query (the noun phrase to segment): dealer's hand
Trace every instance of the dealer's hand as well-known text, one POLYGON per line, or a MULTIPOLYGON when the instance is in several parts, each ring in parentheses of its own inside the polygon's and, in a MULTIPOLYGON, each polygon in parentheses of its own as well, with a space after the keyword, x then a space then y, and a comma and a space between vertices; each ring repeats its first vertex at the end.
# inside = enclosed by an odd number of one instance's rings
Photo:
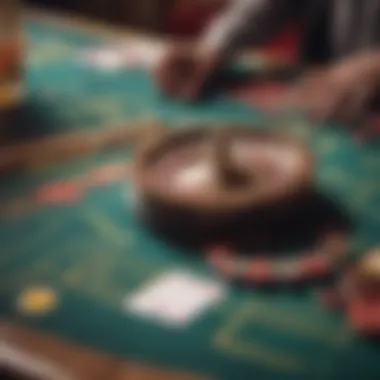
POLYGON ((201 49, 195 45, 185 44, 171 47, 159 63, 155 71, 155 77, 160 90, 166 95, 185 100, 192 100, 200 96, 206 82, 216 68, 218 63, 218 59, 216 55, 201 49))
POLYGON ((376 53, 356 57, 339 62, 324 69, 317 70, 309 74, 301 83, 298 94, 298 100, 312 118, 319 120, 331 120, 348 123, 353 123, 361 119, 365 113, 369 111, 370 105, 380 87, 380 55, 376 53))

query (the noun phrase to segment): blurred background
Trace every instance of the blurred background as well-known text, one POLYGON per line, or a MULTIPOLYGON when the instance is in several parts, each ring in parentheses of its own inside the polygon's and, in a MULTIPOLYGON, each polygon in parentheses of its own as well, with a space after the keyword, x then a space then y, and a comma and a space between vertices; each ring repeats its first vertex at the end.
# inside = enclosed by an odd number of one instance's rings
POLYGON ((96 0, 92 1, 80 0, 27 0, 30 4, 58 10, 69 11, 84 16, 114 23, 152 31, 156 32, 190 34, 198 31, 212 14, 225 5, 226 0, 143 0, 136 1, 132 0, 96 0))
MULTIPOLYGON (((228 4, 230 0, 111 0, 95 0, 91 1, 81 0, 26 0, 30 5, 55 10, 73 13, 80 16, 114 24, 120 26, 133 28, 152 33, 180 37, 192 37, 198 35, 212 18, 228 4)), ((299 32, 297 25, 290 25, 284 31, 271 42, 268 47, 269 53, 279 56, 293 57, 296 52, 299 32)))

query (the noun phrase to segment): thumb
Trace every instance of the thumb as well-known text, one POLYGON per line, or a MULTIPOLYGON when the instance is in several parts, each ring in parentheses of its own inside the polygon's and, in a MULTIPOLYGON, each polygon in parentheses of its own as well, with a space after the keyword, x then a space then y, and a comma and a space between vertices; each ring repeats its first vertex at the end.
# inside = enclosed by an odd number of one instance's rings
POLYGON ((203 60, 196 62, 195 61, 193 69, 190 74, 186 79, 185 84, 182 90, 182 97, 186 99, 191 100, 199 96, 210 74, 214 67, 208 60, 203 60))
POLYGON ((184 80, 183 85, 180 90, 180 97, 186 100, 192 100, 198 97, 205 81, 206 75, 205 71, 201 68, 194 68, 194 71, 184 80))

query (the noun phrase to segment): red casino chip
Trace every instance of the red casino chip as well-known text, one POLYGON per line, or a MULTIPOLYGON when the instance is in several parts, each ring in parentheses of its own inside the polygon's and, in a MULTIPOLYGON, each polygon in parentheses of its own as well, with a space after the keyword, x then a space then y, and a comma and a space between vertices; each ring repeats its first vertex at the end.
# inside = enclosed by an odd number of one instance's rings
POLYGON ((334 271, 343 258, 347 251, 346 242, 347 238, 344 233, 331 231, 322 236, 320 244, 314 249, 306 252, 300 253, 295 256, 284 258, 270 258, 268 254, 255 255, 255 257, 250 257, 244 256, 225 246, 215 246, 208 249, 206 253, 210 264, 215 270, 223 276, 231 280, 236 280, 258 284, 297 282, 319 278, 329 274, 334 271))
POLYGON ((35 193, 35 199, 37 203, 44 204, 74 203, 78 201, 82 194, 82 186, 80 183, 73 181, 57 181, 50 183, 46 184, 38 188, 35 193))

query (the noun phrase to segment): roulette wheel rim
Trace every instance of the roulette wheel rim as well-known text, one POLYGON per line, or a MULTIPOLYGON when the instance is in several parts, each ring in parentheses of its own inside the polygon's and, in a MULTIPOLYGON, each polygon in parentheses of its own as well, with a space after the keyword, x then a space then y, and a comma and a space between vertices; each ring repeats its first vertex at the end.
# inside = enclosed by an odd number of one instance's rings
POLYGON ((135 156, 134 177, 135 188, 140 197, 150 197, 168 204, 174 207, 185 208, 201 214, 211 214, 216 215, 227 214, 242 211, 248 208, 253 209, 273 205, 292 197, 308 188, 311 184, 314 172, 312 155, 300 141, 290 136, 282 134, 236 126, 232 126, 225 128, 215 128, 193 127, 183 131, 160 132, 152 135, 140 148, 135 156), (230 137, 237 139, 247 137, 255 141, 278 145, 287 148, 297 156, 298 172, 292 177, 293 181, 279 189, 267 185, 253 191, 250 186, 243 190, 241 188, 237 191, 221 193, 216 196, 204 191, 196 195, 190 196, 171 189, 153 176, 151 166, 161 157, 174 148, 190 141, 199 141, 213 134, 223 135, 226 140, 230 137))

